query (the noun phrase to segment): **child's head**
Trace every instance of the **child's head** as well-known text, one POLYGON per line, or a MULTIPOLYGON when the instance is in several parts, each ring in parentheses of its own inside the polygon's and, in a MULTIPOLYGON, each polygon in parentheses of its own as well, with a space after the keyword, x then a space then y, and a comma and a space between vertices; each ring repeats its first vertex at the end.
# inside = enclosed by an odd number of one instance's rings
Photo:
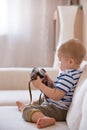
POLYGON ((70 40, 61 45, 58 51, 58 57, 61 63, 61 68, 62 70, 67 69, 77 69, 80 65, 85 56, 86 52, 85 48, 84 47, 79 40, 73 39, 70 40))

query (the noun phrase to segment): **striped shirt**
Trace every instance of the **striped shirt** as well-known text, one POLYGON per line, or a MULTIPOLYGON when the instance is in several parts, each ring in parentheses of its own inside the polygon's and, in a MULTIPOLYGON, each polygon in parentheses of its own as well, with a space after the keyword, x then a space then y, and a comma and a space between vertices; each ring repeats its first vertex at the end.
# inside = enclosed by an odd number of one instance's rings
POLYGON ((71 103, 74 91, 76 87, 78 81, 81 75, 82 71, 83 70, 78 69, 78 70, 73 69, 71 70, 66 70, 61 73, 60 74, 57 78, 57 79, 54 83, 54 88, 59 89, 65 92, 65 95, 61 100, 55 101, 49 98, 45 100, 49 103, 53 103, 52 104, 56 105, 56 107, 66 110, 68 110, 69 107, 71 103))

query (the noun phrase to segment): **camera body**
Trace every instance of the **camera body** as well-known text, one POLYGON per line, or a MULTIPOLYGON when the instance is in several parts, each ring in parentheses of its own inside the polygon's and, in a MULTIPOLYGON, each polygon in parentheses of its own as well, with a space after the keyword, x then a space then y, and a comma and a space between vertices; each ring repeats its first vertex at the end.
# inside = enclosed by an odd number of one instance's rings
POLYGON ((33 67, 33 69, 30 76, 31 80, 36 80, 38 75, 42 80, 42 83, 49 87, 53 88, 54 85, 52 81, 51 83, 50 79, 49 81, 46 75, 46 70, 42 68, 42 69, 39 70, 39 69, 35 67, 34 69, 33 67))
POLYGON ((35 67, 34 69, 33 67, 33 69, 30 76, 31 80, 36 80, 37 78, 38 75, 40 78, 44 78, 45 76, 46 70, 42 68, 42 69, 39 70, 39 69, 35 67))
MULTIPOLYGON (((38 68, 34 67, 30 75, 31 81, 30 79, 29 86, 30 100, 31 98, 30 103, 31 104, 32 99, 31 88, 30 87, 30 83, 32 80, 36 80, 38 75, 42 80, 42 83, 51 88, 53 88, 54 85, 52 81, 51 83, 50 79, 49 81, 46 75, 46 70, 42 68, 42 69, 39 70, 38 68)), ((41 101, 41 97, 42 91, 39 98, 39 105, 41 101)), ((46 98, 44 99, 48 98, 44 93, 44 98, 42 99, 46 98)))

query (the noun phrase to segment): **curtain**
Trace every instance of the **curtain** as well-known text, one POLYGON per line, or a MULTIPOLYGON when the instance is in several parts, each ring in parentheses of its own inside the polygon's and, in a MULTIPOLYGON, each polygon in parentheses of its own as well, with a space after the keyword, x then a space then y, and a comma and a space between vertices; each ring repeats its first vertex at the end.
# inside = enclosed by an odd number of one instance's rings
POLYGON ((33 67, 35 66, 40 67, 44 66, 46 67, 48 66, 49 67, 53 65, 54 55, 54 33, 53 28, 54 30, 53 18, 54 12, 56 8, 58 5, 62 5, 66 3, 66 0, 0 0, 0 67, 33 67))

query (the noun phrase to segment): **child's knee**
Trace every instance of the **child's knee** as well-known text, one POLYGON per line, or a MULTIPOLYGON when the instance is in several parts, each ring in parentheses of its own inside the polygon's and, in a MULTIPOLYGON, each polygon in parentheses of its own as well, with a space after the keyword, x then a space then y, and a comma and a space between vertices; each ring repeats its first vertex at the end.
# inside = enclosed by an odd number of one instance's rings
POLYGON ((26 107, 23 109, 22 116, 25 121, 32 122, 32 118, 31 118, 33 113, 39 111, 40 111, 40 110, 30 107, 26 107))
POLYGON ((23 109, 22 116, 25 121, 31 122, 30 117, 30 113, 32 113, 32 109, 28 107, 26 107, 23 109))

